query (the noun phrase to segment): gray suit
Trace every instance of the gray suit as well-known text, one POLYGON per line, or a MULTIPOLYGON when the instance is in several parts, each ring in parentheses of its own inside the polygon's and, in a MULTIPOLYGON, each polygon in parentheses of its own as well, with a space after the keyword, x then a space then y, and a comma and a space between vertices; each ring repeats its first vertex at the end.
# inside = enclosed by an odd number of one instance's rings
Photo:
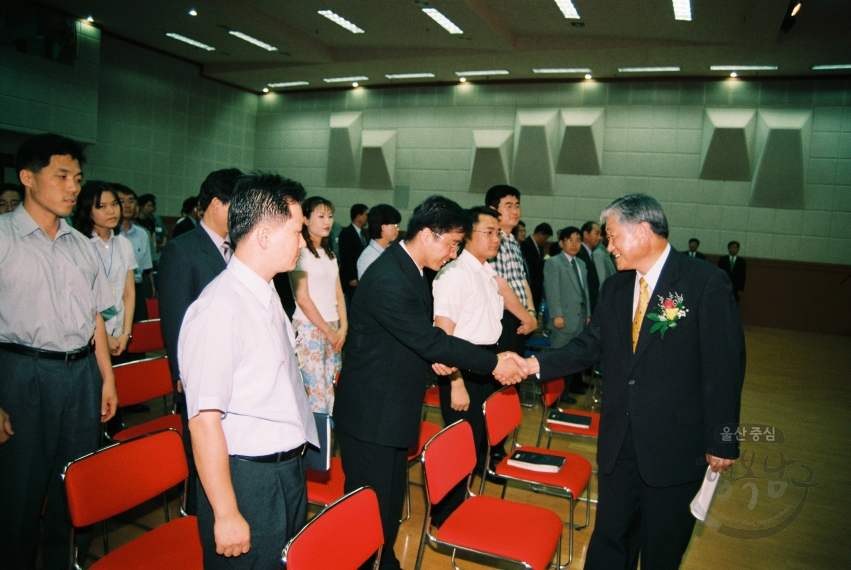
POLYGON ((544 265, 544 288, 548 305, 549 317, 548 325, 550 346, 554 348, 559 348, 565 345, 573 338, 581 333, 586 323, 586 318, 591 316, 591 308, 588 288, 587 269, 584 261, 575 256, 574 261, 581 276, 582 283, 577 282, 576 274, 564 252, 549 258, 544 265), (558 329, 553 325, 554 319, 559 317, 564 319, 564 328, 558 329))

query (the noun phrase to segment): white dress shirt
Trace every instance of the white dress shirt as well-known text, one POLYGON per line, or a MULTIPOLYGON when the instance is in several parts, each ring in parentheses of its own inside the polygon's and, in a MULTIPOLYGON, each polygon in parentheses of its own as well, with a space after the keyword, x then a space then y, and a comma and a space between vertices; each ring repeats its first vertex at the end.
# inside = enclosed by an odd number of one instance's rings
MULTIPOLYGON (((636 271, 634 290, 633 309, 633 316, 637 310, 640 293, 640 280, 643 276, 648 285, 648 291, 650 296, 650 300, 648 304, 648 308, 654 306, 653 299, 653 294, 663 267, 671 251, 671 247, 669 243, 662 254, 647 273, 646 275, 642 275, 640 272, 636 271)), ((663 296, 667 296, 668 292, 664 292, 663 296)))

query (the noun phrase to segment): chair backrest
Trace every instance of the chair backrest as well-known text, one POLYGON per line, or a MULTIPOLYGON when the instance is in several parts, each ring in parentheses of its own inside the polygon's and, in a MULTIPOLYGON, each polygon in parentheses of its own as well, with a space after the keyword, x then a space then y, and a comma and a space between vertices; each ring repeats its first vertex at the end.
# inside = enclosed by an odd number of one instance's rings
POLYGON ((316 516, 295 536, 289 542, 282 552, 282 560, 286 565, 287 570, 299 570, 325 568, 333 568, 339 570, 356 570, 383 546, 383 534, 377 497, 374 491, 369 487, 361 487, 334 502, 316 516))
POLYGON ((135 323, 133 327, 133 338, 127 350, 130 353, 138 354, 162 350, 166 349, 165 347, 159 318, 135 323))
POLYGON ((513 386, 508 386, 492 394, 483 405, 484 410, 485 426, 489 443, 492 447, 504 439, 522 423, 522 413, 517 389, 513 386))
POLYGON ((442 500, 449 491, 472 472, 476 464, 476 451, 470 424, 464 420, 460 420, 438 432, 424 447, 421 459, 423 466, 425 485, 429 503, 433 505, 442 500))
POLYGON ((554 406, 559 400, 564 390, 564 378, 558 378, 541 383, 542 393, 542 399, 545 409, 554 406))
POLYGON ((157 357, 114 366, 113 368, 119 401, 121 407, 133 405, 173 393, 173 387, 167 357, 157 357))
POLYGON ((146 299, 146 304, 148 319, 160 319, 158 299, 146 299))
POLYGON ((188 471, 181 435, 172 428, 138 437, 107 447, 69 463, 64 470, 63 476, 69 511, 73 526, 78 527, 90 525, 121 513, 158 495, 186 480, 188 471))

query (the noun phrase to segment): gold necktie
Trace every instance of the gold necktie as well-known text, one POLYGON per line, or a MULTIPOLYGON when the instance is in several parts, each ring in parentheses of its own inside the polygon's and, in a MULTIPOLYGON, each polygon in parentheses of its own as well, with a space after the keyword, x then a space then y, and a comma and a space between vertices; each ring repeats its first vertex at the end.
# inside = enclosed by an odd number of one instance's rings
POLYGON ((649 301, 650 297, 646 280, 642 277, 640 280, 640 292, 638 304, 634 318, 632 329, 632 343, 633 353, 635 353, 640 331, 649 301))

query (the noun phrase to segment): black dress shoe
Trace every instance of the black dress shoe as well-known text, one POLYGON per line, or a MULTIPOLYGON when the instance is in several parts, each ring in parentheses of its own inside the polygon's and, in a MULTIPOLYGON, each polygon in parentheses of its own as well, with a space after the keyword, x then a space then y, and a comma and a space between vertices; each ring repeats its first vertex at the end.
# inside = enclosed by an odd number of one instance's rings
POLYGON ((561 401, 563 403, 568 405, 572 405, 577 403, 577 401, 575 398, 568 396, 562 396, 561 401))
POLYGON ((144 404, 136 404, 134 405, 128 406, 122 409, 126 412, 135 413, 150 412, 150 407, 144 404))

